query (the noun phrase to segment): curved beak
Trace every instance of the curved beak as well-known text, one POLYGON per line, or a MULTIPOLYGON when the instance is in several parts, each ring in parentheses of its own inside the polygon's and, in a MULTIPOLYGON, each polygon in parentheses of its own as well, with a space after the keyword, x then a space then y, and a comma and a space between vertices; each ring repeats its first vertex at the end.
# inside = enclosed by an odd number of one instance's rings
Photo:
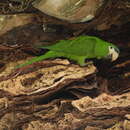
POLYGON ((113 49, 115 50, 111 55, 111 60, 114 61, 119 57, 119 53, 120 53, 119 49, 115 48, 113 49))

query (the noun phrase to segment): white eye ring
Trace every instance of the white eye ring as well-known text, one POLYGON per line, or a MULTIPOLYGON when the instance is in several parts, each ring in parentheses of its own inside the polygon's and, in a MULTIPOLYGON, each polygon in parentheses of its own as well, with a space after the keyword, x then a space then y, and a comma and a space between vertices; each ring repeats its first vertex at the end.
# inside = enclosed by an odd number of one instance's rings
POLYGON ((118 51, 115 50, 117 49, 112 46, 107 47, 109 48, 109 56, 111 56, 111 60, 114 61, 118 58, 119 55, 118 51))
POLYGON ((113 47, 111 46, 108 48, 113 49, 113 47))

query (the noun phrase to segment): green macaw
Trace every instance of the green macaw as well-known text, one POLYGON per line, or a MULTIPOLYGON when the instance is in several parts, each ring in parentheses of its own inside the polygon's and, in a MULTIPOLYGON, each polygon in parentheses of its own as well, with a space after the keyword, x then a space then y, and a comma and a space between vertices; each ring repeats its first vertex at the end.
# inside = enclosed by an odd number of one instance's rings
POLYGON ((85 59, 89 59, 93 58, 102 59, 102 58, 111 59, 111 61, 113 61, 117 59, 119 55, 119 51, 118 47, 117 47, 111 43, 105 41, 98 38, 94 36, 79 36, 72 40, 62 40, 58 42, 55 44, 48 46, 41 47, 41 48, 46 49, 48 49, 48 52, 47 52, 43 55, 36 57, 32 58, 31 60, 26 62, 25 64, 20 64, 22 65, 16 66, 19 68, 33 63, 36 62, 47 59, 52 58, 62 57, 75 61, 81 66, 85 66, 85 59))

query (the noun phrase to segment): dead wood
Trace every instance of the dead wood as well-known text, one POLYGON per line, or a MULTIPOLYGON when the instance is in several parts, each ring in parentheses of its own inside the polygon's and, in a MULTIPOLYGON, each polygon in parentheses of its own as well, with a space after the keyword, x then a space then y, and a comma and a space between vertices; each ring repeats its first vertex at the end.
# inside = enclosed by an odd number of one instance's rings
POLYGON ((31 5, 32 0, 29 0, 27 4, 22 4, 12 0, 2 0, 0 3, 0 19, 1 17, 0 25, 0 130, 8 129, 13 130, 21 129, 26 130, 95 130, 103 130, 105 129, 110 130, 115 129, 119 130, 123 129, 130 130, 130 38, 129 36, 130 32, 129 27, 130 29, 130 4, 128 0, 120 0, 116 1, 112 0, 106 0, 103 6, 97 14, 96 18, 89 22, 76 24, 69 23, 65 21, 62 21, 46 15, 35 9, 31 5), (109 61, 94 61, 94 65, 83 67, 81 67, 65 59, 52 59, 36 63, 20 69, 15 69, 16 66, 35 56, 43 54, 43 50, 35 49, 39 46, 54 43, 58 40, 72 38, 80 34, 94 35, 116 44, 120 48, 121 52, 119 59, 111 64, 109 61), (10 1, 12 5, 10 9, 9 5, 10 1))

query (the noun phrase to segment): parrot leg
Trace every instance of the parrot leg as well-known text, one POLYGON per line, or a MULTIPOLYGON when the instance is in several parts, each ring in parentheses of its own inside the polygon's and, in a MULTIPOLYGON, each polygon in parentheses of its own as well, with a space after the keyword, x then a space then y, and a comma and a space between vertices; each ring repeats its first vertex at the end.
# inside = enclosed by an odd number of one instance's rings
POLYGON ((85 59, 87 58, 83 57, 79 57, 77 61, 77 63, 81 66, 86 66, 85 59))
POLYGON ((93 66, 93 61, 91 61, 85 62, 86 57, 85 59, 85 57, 80 57, 77 62, 79 62, 77 63, 81 66, 85 66, 90 67, 92 64, 93 66))
POLYGON ((91 67, 93 65, 93 61, 88 61, 86 64, 86 66, 91 67))

